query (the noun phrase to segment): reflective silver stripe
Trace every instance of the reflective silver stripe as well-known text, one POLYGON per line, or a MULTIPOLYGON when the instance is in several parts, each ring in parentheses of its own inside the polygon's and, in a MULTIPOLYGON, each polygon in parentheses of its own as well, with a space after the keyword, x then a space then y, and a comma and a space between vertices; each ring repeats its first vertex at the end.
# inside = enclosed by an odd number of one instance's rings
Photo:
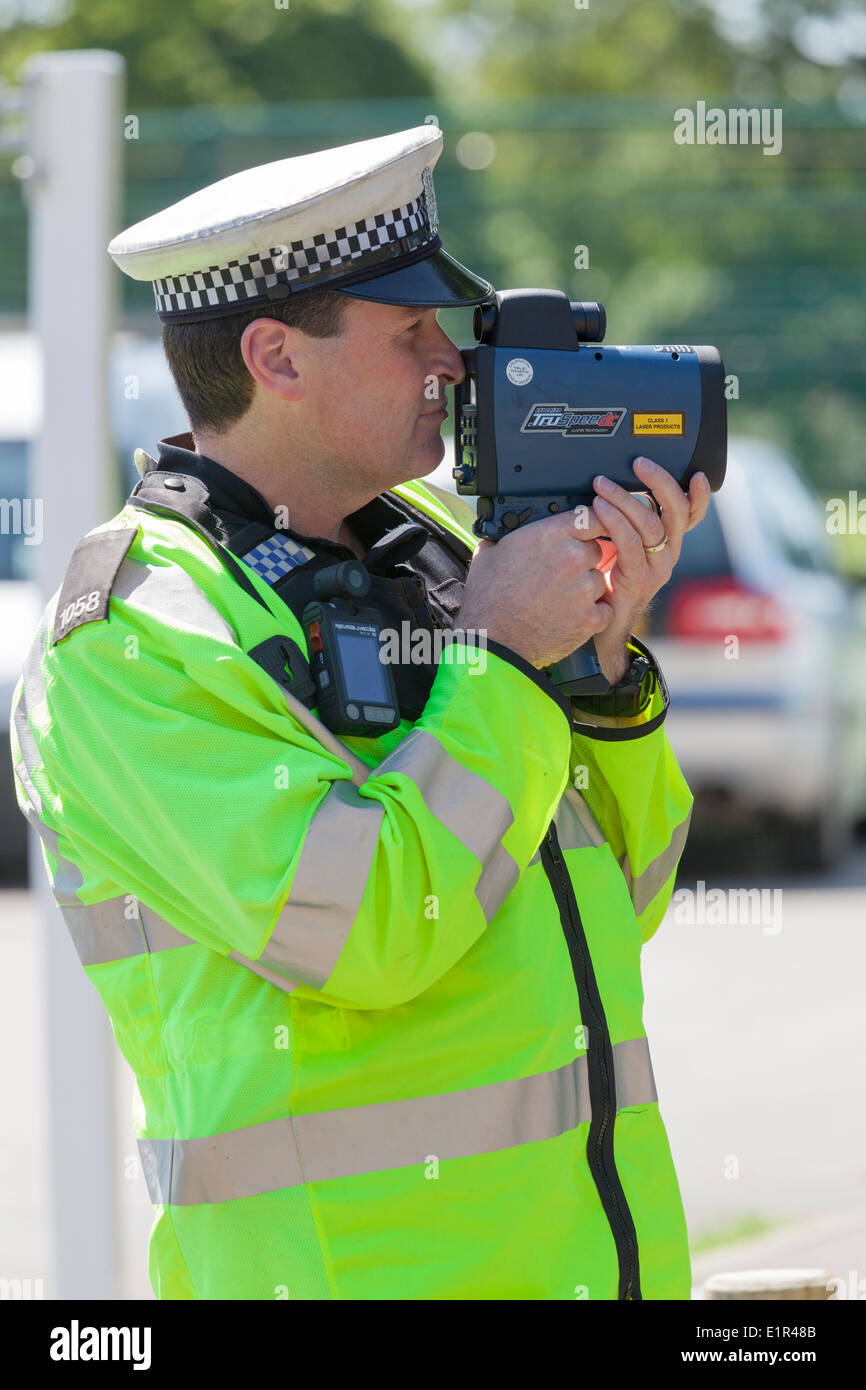
MULTIPOLYGON (((553 816, 560 848, 563 850, 588 847, 596 847, 605 843, 605 837, 592 811, 580 793, 575 788, 568 788, 564 793, 553 816)), ((527 868, 541 861, 540 846, 528 863, 527 868)))
POLYGON ((132 560, 127 556, 121 564, 112 589, 112 597, 125 601, 134 609, 167 621, 170 626, 187 628, 196 633, 210 636, 233 645, 238 645, 236 633, 187 572, 178 565, 157 566, 132 560))
POLYGON ((586 1056, 582 1056, 558 1070, 451 1093, 295 1117, 294 1126, 310 1180, 324 1180, 422 1163, 431 1155, 440 1160, 478 1155, 558 1136, 591 1118, 586 1056))
POLYGON ((633 877, 626 852, 619 861, 626 879, 636 914, 640 916, 673 873, 686 843, 691 816, 691 809, 688 815, 673 831, 670 842, 664 851, 654 859, 640 875, 633 877))
POLYGON ((483 865, 475 891, 487 921, 491 920, 520 877, 516 861, 500 842, 514 818, 507 799, 486 779, 464 767, 451 756, 434 736, 422 730, 414 730, 372 771, 375 777, 394 771, 406 775, 416 783, 427 808, 483 865))
POLYGON ((137 899, 133 899, 137 905, 147 952, 151 954, 180 946, 201 944, 174 928, 168 921, 137 899))
POLYGON ((647 1040, 645 1037, 618 1043, 612 1047, 614 1066, 617 1110, 642 1104, 656 1103, 658 1099, 647 1040))
POLYGON ((178 931, 162 917, 132 897, 122 896, 89 905, 67 903, 60 906, 82 966, 102 964, 196 943, 178 931), (140 916, 128 915, 133 904, 140 916))
POLYGON ((60 590, 59 586, 45 607, 36 633, 28 649, 22 669, 20 688, 12 710, 12 719, 22 758, 14 764, 14 772, 29 804, 22 809, 28 822, 39 835, 56 863, 50 886, 59 904, 76 903, 84 880, 80 868, 63 855, 59 848, 58 834, 41 820, 43 808, 41 799, 32 781, 33 773, 43 760, 29 725, 29 715, 45 702, 46 691, 42 664, 46 633, 53 627, 60 590))
POLYGON ((55 860, 55 868, 51 886, 52 892, 60 907, 67 903, 74 904, 78 902, 78 894, 84 883, 82 870, 72 861, 65 857, 59 849, 58 834, 40 821, 36 827, 42 839, 48 847, 55 860))
POLYGON ((382 803, 360 796, 356 787, 348 781, 335 781, 314 814, 306 833, 289 895, 259 961, 279 977, 320 989, 329 978, 356 918, 375 854, 385 812, 382 803))
POLYGON ((59 849, 57 833, 45 825, 39 818, 32 806, 24 807, 24 815, 31 826, 51 852, 55 860, 54 878, 49 875, 51 889, 55 898, 60 906, 68 902, 75 906, 78 902, 78 892, 83 885, 83 876, 78 866, 63 856, 59 849))
MULTIPOLYGON (((324 1181, 455 1158, 475 1156, 556 1137, 591 1119, 586 1055, 554 1071, 444 1094, 284 1118, 206 1138, 190 1139, 138 1139, 139 1148, 152 1202, 181 1205, 219 1202, 257 1195, 309 1181, 324 1181)), ((653 1103, 657 1100, 646 1038, 613 1045, 617 1108, 653 1103)))
POLYGON ((41 820, 43 809, 41 798, 32 780, 33 773, 43 760, 29 725, 29 714, 44 702, 46 694, 42 664, 46 631, 53 623, 60 590, 58 589, 47 604, 38 628, 25 657, 18 694, 12 709, 12 722, 21 753, 21 761, 14 761, 14 774, 29 804, 23 808, 25 817, 38 834, 56 862, 50 885, 58 903, 77 902, 78 890, 83 886, 83 876, 78 866, 64 856, 59 848, 58 834, 41 820))
POLYGON ((297 987, 298 981, 291 980, 264 965, 261 960, 252 959, 233 949, 229 954, 229 958, 241 964, 255 974, 287 993, 291 992, 297 987))
POLYGON ((211 1137, 184 1140, 141 1139, 137 1141, 143 1171, 151 1200, 155 1204, 190 1205, 221 1202, 278 1190, 303 1183, 305 1179, 292 1131, 292 1119, 285 1118, 211 1137))
POLYGON ((21 754, 20 760, 15 759, 13 749, 13 772, 35 817, 42 813, 42 803, 41 798, 31 779, 31 770, 26 759, 30 753, 32 767, 37 766, 32 757, 32 749, 29 744, 32 739, 27 721, 27 714, 20 699, 14 706, 12 712, 12 719, 21 754))
POLYGON ((490 922, 519 880, 519 867, 511 855, 501 844, 494 847, 476 885, 475 892, 486 921, 490 922))
POLYGON ((633 880, 627 850, 619 857, 618 862, 622 870, 630 896, 632 896, 633 880))
POLYGON ((45 701, 46 693, 42 665, 47 631, 53 624, 60 591, 59 587, 44 609, 36 632, 27 650, 22 668, 20 688, 11 712, 22 760, 15 767, 15 773, 37 815, 42 813, 41 799, 32 781, 33 774, 43 761, 29 724, 29 715, 45 701))
MULTIPOLYGON (((576 789, 568 787, 561 798, 553 817, 560 849, 565 850, 577 848, 596 847, 605 844, 605 836, 588 804, 576 789)), ((528 867, 541 861, 540 846, 529 862, 528 867)))
POLYGON ((585 800, 575 788, 568 788, 561 799, 554 817, 557 834, 561 850, 586 847, 597 847, 605 843, 605 837, 594 815, 585 800))

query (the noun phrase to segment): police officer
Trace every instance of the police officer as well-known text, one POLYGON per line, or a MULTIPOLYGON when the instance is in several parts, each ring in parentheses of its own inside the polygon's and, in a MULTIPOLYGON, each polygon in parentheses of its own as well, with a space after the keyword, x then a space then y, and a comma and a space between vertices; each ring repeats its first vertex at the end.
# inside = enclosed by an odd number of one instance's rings
POLYGON ((637 615, 671 573, 684 531, 704 514, 710 489, 696 479, 687 497, 663 469, 640 472, 658 510, 603 482, 589 528, 564 515, 477 546, 467 505, 420 481, 441 461, 445 387, 463 378, 462 358, 436 322, 437 306, 481 303, 493 290, 442 249, 432 179, 443 136, 431 125, 250 170, 223 180, 124 232, 108 248, 122 271, 153 282, 167 355, 192 431, 160 443, 158 460, 136 455, 141 478, 122 511, 81 539, 32 643, 13 704, 12 743, 19 806, 41 835, 46 870, 85 970, 101 996, 138 1084, 137 1141, 155 1212, 148 1266, 156 1296, 171 1299, 687 1299, 691 1288, 686 1230, 642 1021, 641 948, 665 914, 692 804, 662 727, 669 697, 651 654, 630 634, 637 615), (303 612, 342 562, 362 560, 371 580, 364 602, 410 643, 392 667, 394 708, 368 694, 360 731, 327 725, 322 664, 303 612), (544 669, 593 636, 613 693, 579 709, 554 687, 544 669), (639 657, 648 696, 626 716, 616 694, 631 693, 639 657))

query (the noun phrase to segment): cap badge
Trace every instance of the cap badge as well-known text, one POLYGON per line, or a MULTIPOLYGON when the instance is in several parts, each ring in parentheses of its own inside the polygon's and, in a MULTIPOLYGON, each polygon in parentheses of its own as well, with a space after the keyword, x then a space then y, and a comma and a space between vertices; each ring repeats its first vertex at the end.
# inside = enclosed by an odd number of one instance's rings
POLYGON ((436 233, 438 226, 438 216, 437 205, 432 176, 432 170, 430 166, 426 166, 422 172, 422 181, 429 226, 431 233, 436 233))

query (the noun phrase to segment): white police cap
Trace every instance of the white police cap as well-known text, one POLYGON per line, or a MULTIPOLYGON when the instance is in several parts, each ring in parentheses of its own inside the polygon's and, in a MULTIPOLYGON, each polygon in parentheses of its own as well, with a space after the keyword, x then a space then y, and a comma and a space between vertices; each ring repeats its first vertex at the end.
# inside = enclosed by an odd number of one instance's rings
POLYGON ((304 291, 322 287, 386 303, 426 306, 474 305, 491 297, 494 288, 443 251, 431 173, 442 151, 442 131, 430 123, 390 135, 262 165, 222 179, 126 230, 111 241, 108 251, 120 269, 136 280, 153 280, 158 317, 164 322, 191 322, 262 307, 304 291))

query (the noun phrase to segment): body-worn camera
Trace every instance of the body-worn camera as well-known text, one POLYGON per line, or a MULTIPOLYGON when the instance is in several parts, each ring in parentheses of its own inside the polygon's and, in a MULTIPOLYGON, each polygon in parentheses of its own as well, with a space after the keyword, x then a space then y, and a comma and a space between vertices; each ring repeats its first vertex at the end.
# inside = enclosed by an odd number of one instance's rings
MULTIPOLYGON (((475 346, 462 350, 466 379, 455 387, 455 477, 458 493, 478 496, 475 532, 495 541, 520 526, 594 501, 593 477, 601 473, 632 493, 645 490, 631 466, 643 454, 670 472, 686 491, 695 472, 704 471, 714 492, 722 486, 726 465, 727 436, 724 364, 716 347, 679 345, 602 346, 607 322, 602 304, 571 302, 562 292, 539 289, 498 291, 489 303, 475 308, 475 346)), ((570 694, 605 689, 592 642, 552 669, 553 680, 570 694)))
POLYGON ((318 709, 323 723, 335 733, 376 736, 398 726, 400 717, 394 680, 390 667, 381 661, 380 616, 376 609, 360 607, 357 601, 369 592, 370 576, 362 562, 350 560, 318 571, 313 580, 316 597, 303 609, 302 624, 307 640, 311 674, 316 687, 318 709))

